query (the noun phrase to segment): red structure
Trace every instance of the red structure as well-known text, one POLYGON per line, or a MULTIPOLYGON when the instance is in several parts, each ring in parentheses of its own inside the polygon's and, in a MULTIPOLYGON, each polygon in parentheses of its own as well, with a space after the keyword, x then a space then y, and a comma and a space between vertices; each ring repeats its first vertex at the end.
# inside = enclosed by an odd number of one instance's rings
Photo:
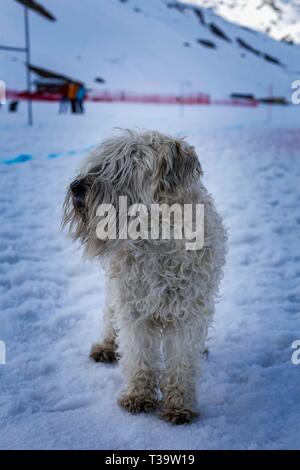
MULTIPOLYGON (((238 99, 234 98, 221 100, 222 99, 212 99, 209 94, 200 93, 181 96, 176 95, 148 94, 138 94, 123 92, 111 92, 105 91, 101 93, 90 93, 87 97, 87 101, 96 102, 103 102, 105 103, 116 102, 150 104, 169 104, 178 105, 182 104, 187 105, 220 105, 239 106, 254 107, 258 106, 258 101, 254 100, 238 99)), ((30 94, 30 98, 34 101, 59 101, 62 96, 58 93, 51 93, 38 91, 30 94)), ((20 92, 9 90, 7 92, 7 98, 11 99, 24 100, 29 99, 29 95, 26 91, 20 92)))

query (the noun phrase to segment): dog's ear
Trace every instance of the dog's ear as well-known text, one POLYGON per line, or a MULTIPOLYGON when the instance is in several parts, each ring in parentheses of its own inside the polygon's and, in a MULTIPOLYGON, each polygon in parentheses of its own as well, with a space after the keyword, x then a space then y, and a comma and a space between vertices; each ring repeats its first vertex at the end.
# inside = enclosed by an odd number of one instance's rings
POLYGON ((186 187, 190 184, 198 180, 203 174, 202 169, 194 148, 189 145, 185 142, 181 140, 173 140, 163 145, 159 175, 160 180, 165 191, 170 192, 182 187, 186 187))

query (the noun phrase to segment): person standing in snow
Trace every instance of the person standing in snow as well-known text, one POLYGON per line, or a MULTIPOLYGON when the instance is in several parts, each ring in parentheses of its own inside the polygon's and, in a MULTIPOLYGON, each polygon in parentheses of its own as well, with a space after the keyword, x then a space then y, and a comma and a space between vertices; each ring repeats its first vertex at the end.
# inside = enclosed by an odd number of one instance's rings
POLYGON ((76 94, 77 96, 78 85, 75 83, 70 83, 68 87, 68 98, 71 104, 71 110, 74 115, 77 111, 77 101, 76 94))
POLYGON ((69 83, 67 82, 65 82, 63 86, 61 88, 61 98, 59 108, 59 113, 65 113, 68 111, 69 105, 69 99, 68 95, 69 87, 69 83))
POLYGON ((86 89, 84 86, 85 85, 80 85, 79 89, 77 90, 76 99, 76 108, 77 112, 83 114, 84 112, 84 98, 85 100, 87 90, 86 89))

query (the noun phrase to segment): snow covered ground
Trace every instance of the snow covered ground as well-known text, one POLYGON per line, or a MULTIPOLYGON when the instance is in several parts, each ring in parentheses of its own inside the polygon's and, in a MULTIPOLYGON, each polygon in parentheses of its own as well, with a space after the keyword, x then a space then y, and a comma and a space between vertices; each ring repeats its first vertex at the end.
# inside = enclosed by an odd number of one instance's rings
POLYGON ((31 130, 26 127, 23 105, 19 115, 10 115, 0 109, 1 140, 0 145, 1 217, 0 234, 0 339, 7 343, 7 365, 0 365, 0 449, 155 449, 300 448, 300 366, 291 364, 292 342, 300 337, 300 263, 299 240, 300 218, 300 138, 299 125, 300 107, 274 108, 271 116, 267 108, 189 107, 118 105, 89 105, 86 116, 58 116, 56 104, 36 104, 35 108, 36 124, 31 130), (89 347, 100 336, 103 301, 103 275, 98 264, 81 260, 81 250, 60 231, 61 207, 66 187, 88 148, 107 136, 115 126, 150 128, 186 136, 196 147, 205 172, 204 182, 212 193, 229 229, 230 248, 220 302, 217 307, 214 328, 210 329, 209 354, 198 389, 201 419, 190 426, 172 427, 152 415, 130 416, 117 407, 116 400, 122 384, 119 367, 92 363, 88 357, 89 347))

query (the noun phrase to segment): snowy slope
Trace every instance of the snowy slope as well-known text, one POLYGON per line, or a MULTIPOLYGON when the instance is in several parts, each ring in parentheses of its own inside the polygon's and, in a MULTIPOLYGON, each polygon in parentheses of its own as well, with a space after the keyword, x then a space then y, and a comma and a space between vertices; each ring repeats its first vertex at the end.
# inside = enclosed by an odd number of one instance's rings
POLYGON ((1 136, 0 147, 0 197, 1 213, 0 236, 0 337, 7 344, 7 364, 0 367, 0 449, 54 449, 153 449, 300 448, 300 368, 291 363, 292 342, 300 337, 299 181, 300 169, 299 107, 274 108, 271 122, 263 107, 253 109, 204 107, 186 107, 183 117, 176 107, 88 104, 86 116, 58 116, 56 104, 37 104, 35 108, 36 126, 30 130, 24 125, 26 109, 17 116, 0 113, 1 136), (114 126, 154 128, 177 135, 185 135, 196 148, 204 170, 204 182, 212 194, 229 230, 230 250, 213 328, 209 330, 209 354, 198 389, 201 419, 190 426, 173 427, 152 415, 131 416, 119 408, 115 400, 123 387, 119 366, 96 364, 88 359, 89 348, 101 335, 104 294, 104 277, 97 263, 81 260, 81 251, 60 231, 61 207, 66 187, 88 148, 110 134, 114 126), (33 158, 22 164, 3 164, 23 154, 33 158))
MULTIPOLYGON (((298 77, 300 48, 277 42, 263 34, 250 32, 221 18, 208 9, 194 11, 196 7, 179 4, 170 0, 92 0, 80 1, 44 0, 44 4, 57 18, 57 22, 51 23, 31 12, 32 63, 85 81, 90 88, 102 90, 104 86, 94 83, 95 77, 103 77, 106 81, 105 87, 110 90, 127 90, 137 92, 183 93, 196 92, 206 92, 217 98, 227 97, 231 93, 252 93, 258 96, 266 96, 272 84, 274 94, 289 98, 291 81, 298 77), (218 34, 220 29, 223 37, 218 34)), ((21 6, 12 0, 1 0, 0 15, 8 19, 1 25, 0 42, 20 46, 23 41, 23 19, 21 6)), ((0 51, 1 79, 6 81, 7 89, 21 89, 25 87, 24 61, 21 54, 0 51)))
POLYGON ((291 41, 295 43, 300 43, 300 0, 210 0, 181 0, 184 2, 195 3, 200 6, 212 8, 217 13, 229 20, 247 27, 267 33, 272 37, 278 40, 291 41))

